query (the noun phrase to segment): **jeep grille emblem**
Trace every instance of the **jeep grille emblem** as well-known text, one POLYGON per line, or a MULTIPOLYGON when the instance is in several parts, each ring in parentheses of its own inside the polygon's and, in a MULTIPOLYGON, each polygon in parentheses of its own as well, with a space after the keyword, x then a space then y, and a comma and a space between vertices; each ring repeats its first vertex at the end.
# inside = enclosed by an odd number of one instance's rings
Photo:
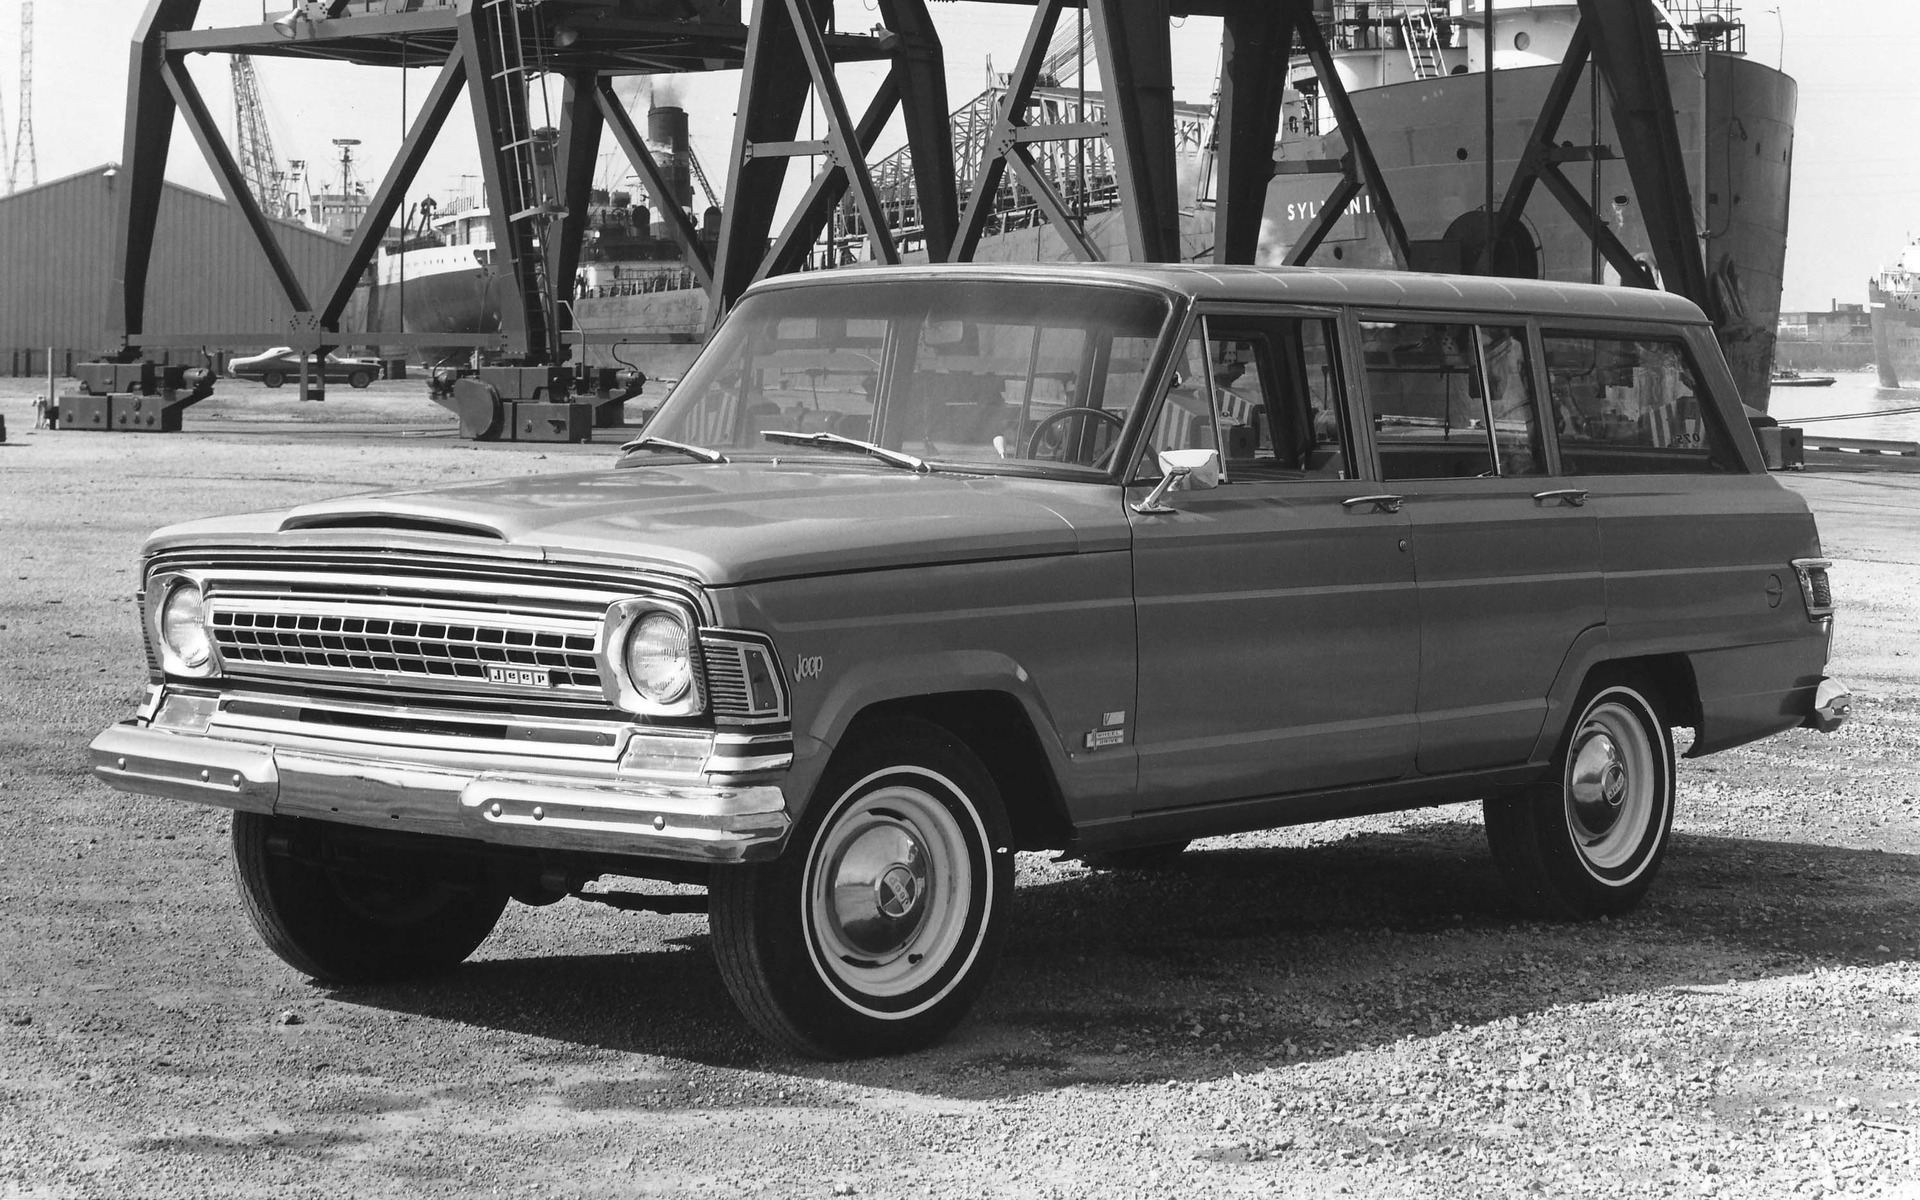
POLYGON ((550 686, 550 673, 544 669, 508 667, 489 664, 487 668, 487 678, 490 683, 516 686, 545 688, 550 686))

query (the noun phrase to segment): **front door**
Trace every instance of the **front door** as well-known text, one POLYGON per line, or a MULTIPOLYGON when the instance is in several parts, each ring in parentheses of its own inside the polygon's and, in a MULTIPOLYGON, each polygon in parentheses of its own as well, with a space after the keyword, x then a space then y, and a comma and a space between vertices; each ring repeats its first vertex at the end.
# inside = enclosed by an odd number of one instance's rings
MULTIPOLYGON (((1142 811, 1324 789, 1400 777, 1412 771, 1417 735, 1416 698, 1420 640, 1417 594, 1406 514, 1370 500, 1380 486, 1356 480, 1333 319, 1316 316, 1254 320, 1212 316, 1197 327, 1152 431, 1152 451, 1210 446, 1222 450, 1224 479, 1216 490, 1172 490, 1166 514, 1132 513, 1139 664, 1137 711, 1130 723, 1139 757, 1142 811)), ((1141 470, 1157 477, 1150 453, 1141 470)))
POLYGON ((1402 496, 1412 524, 1421 611, 1419 771, 1428 775, 1525 763, 1543 729, 1550 690, 1577 638, 1606 621, 1597 523, 1579 481, 1554 476, 1540 416, 1535 362, 1526 325, 1391 319, 1360 322, 1382 491, 1402 496))

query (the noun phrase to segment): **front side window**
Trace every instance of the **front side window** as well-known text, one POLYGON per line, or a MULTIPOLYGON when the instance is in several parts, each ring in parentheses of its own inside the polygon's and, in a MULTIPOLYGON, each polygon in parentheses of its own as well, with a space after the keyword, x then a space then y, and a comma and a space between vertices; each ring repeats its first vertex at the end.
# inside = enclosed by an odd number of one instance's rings
POLYGON ((1158 466, 1153 457, 1162 450, 1219 449, 1221 420, 1217 410, 1218 403, 1208 362, 1210 346, 1203 324, 1197 326, 1176 357, 1171 381, 1157 417, 1149 431, 1142 468, 1150 476, 1158 476, 1158 466))
POLYGON ((1383 480, 1429 479, 1544 474, 1546 462, 1524 326, 1368 321, 1361 324, 1364 361, 1383 480))
POLYGON ((1328 318, 1275 316, 1208 315, 1199 322, 1176 357, 1170 385, 1148 434, 1139 467, 1141 480, 1159 477, 1155 454, 1164 450, 1213 449, 1221 454, 1223 483, 1350 478, 1353 474, 1336 349, 1336 323, 1328 318))
MULTIPOLYGON (((1346 478, 1350 472, 1336 357, 1334 321, 1316 318, 1208 316, 1188 353, 1189 362, 1198 364, 1203 339, 1219 448, 1228 480, 1253 481, 1346 478)), ((1163 426, 1181 404, 1178 396, 1171 396, 1161 418, 1163 426)))
POLYGON ((922 279, 779 289, 748 298, 728 320, 646 428, 649 435, 740 455, 810 456, 815 449, 766 441, 767 431, 822 432, 867 441, 937 462, 1095 474, 1107 469, 1126 418, 1140 401, 1172 304, 1161 296, 1113 287, 1000 280, 927 280, 922 279))
POLYGON ((1544 338, 1552 415, 1563 469, 1566 474, 1647 474, 1739 472, 1741 465, 1703 394, 1697 373, 1685 348, 1678 341, 1550 332, 1544 338))

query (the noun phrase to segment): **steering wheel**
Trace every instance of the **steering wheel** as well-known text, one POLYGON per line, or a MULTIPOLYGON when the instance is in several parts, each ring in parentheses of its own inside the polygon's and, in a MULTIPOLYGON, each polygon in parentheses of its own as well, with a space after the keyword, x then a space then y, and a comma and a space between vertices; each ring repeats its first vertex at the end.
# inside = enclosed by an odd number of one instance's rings
POLYGON ((1087 465, 1100 466, 1118 444, 1117 436, 1124 427, 1124 417, 1117 412, 1090 407, 1076 406, 1061 409, 1044 418, 1035 428, 1029 440, 1026 457, 1033 459, 1042 458, 1042 446, 1051 436, 1058 436, 1058 444, 1047 448, 1053 452, 1045 456, 1058 461, 1068 461, 1065 456, 1068 440, 1063 431, 1056 431, 1056 427, 1073 418, 1092 416, 1111 424, 1116 438, 1095 463, 1087 465))

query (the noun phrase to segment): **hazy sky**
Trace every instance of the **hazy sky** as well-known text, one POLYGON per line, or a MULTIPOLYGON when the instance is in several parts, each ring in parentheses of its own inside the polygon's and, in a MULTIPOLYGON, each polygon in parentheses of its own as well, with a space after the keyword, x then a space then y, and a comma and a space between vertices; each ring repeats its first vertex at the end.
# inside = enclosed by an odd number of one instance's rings
MULTIPOLYGON (((1833 300, 1863 302, 1867 277, 1920 231, 1920 136, 1914 132, 1920 101, 1920 0, 1780 0, 1778 7, 1746 6, 1749 53, 1759 61, 1782 64, 1800 84, 1784 308, 1825 308, 1833 300)), ((58 0, 36 6, 36 143, 43 182, 120 157, 128 41, 145 6, 140 0, 58 0)), ((358 137, 365 162, 383 168, 401 139, 400 73, 263 60, 261 68, 280 157, 331 158, 335 137, 358 137)), ((962 3, 934 5, 948 52, 950 98, 957 105, 980 91, 989 54, 1003 70, 1013 65, 1029 10, 1018 6, 962 3)), ((712 171, 725 161, 738 75, 724 73, 678 80, 678 98, 691 112, 696 150, 712 171)), ((1195 18, 1181 39, 1175 82, 1182 100, 1208 101, 1217 51, 1217 23, 1195 18)), ((475 170, 463 111, 451 122, 416 191, 444 194, 475 170)), ((17 115, 18 0, 0 0, 0 93, 9 148, 17 115)), ((201 25, 249 24, 285 7, 252 0, 205 0, 201 25)), ((208 56, 191 67, 211 107, 225 119, 231 110, 225 58, 208 56)), ((173 175, 192 186, 216 190, 185 130, 177 133, 173 175)), ((850 31, 878 23, 872 0, 838 0, 839 24, 850 31)), ((850 106, 857 112, 878 76, 870 69, 846 78, 850 106)), ((416 108, 432 80, 429 70, 409 72, 409 100, 416 108)))

